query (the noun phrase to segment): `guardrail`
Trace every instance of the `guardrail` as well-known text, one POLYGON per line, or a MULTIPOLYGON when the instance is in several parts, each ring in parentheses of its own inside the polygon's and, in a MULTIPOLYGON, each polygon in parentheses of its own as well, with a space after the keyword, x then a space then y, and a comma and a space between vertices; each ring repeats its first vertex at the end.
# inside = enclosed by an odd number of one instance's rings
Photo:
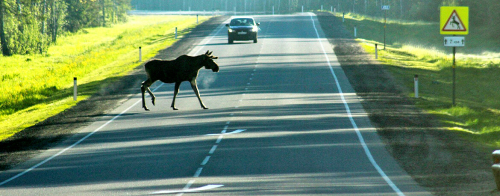
POLYGON ((493 165, 492 166, 493 174, 495 179, 496 185, 498 190, 500 190, 500 150, 495 150, 492 154, 493 165))

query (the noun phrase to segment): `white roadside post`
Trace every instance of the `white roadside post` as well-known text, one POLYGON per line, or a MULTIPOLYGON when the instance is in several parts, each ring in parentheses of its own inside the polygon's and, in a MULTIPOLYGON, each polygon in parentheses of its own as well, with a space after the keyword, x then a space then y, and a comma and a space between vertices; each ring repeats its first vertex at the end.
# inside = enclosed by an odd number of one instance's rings
POLYGON ((143 48, 139 47, 139 62, 142 62, 142 49, 143 48))
POLYGON ((74 77, 74 89, 73 98, 75 102, 77 99, 77 77, 74 77))
POLYGON ((378 59, 378 46, 379 45, 375 44, 375 59, 378 59))
POLYGON ((500 150, 495 150, 492 154, 493 163, 492 168, 494 177, 496 184, 498 190, 500 190, 500 150))
POLYGON ((418 98, 419 97, 418 92, 419 91, 418 88, 418 75, 415 75, 414 78, 414 90, 415 98, 418 98))
POLYGON ((354 27, 354 36, 356 39, 357 35, 357 29, 355 25, 354 27))
POLYGON ((175 27, 175 39, 177 39, 177 27, 175 27))

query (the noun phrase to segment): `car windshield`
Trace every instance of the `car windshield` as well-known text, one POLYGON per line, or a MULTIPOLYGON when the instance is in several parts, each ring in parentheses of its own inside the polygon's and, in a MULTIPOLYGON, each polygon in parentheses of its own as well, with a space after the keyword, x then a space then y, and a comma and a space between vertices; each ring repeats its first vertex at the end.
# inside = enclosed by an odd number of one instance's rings
POLYGON ((254 23, 253 19, 249 18, 235 18, 237 19, 232 19, 230 23, 230 26, 253 26, 254 24, 254 23))

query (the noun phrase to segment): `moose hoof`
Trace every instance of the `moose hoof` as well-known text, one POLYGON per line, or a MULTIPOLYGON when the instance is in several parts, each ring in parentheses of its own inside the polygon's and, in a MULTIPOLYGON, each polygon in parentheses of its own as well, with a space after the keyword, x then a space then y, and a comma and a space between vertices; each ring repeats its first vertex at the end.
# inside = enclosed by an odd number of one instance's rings
POLYGON ((205 109, 209 109, 210 108, 204 107, 201 108, 205 109))
POLYGON ((173 111, 174 110, 178 110, 178 108, 172 106, 173 111))
POLYGON ((148 108, 144 107, 145 111, 150 111, 148 108))

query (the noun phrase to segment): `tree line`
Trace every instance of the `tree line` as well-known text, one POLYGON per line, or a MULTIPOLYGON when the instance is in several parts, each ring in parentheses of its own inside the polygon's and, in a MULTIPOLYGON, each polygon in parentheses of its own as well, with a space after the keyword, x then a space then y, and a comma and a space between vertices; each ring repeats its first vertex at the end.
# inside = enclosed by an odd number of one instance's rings
POLYGON ((468 6, 470 10, 470 24, 479 27, 483 27, 492 28, 492 36, 496 36, 500 30, 500 25, 495 24, 500 16, 500 3, 496 0, 131 0, 132 9, 143 10, 194 11, 207 11, 246 12, 270 14, 273 10, 277 14, 283 14, 302 11, 302 7, 306 10, 319 10, 322 6, 324 10, 342 12, 348 12, 362 14, 377 17, 383 17, 385 13, 389 18, 405 20, 439 22, 440 6, 468 6), (383 5, 388 5, 391 9, 385 12, 381 9, 383 5))
POLYGON ((496 25, 497 20, 500 16, 500 3, 496 0, 0 0, 0 46, 3 55, 41 53, 45 52, 51 43, 56 42, 58 36, 70 32, 74 33, 85 27, 91 27, 104 26, 126 20, 127 11, 131 9, 141 10, 164 11, 215 11, 259 13, 268 14, 272 13, 281 14, 300 12, 303 7, 305 11, 322 9, 343 12, 349 12, 378 17, 383 17, 385 13, 389 18, 407 20, 439 22, 440 6, 469 6, 470 12, 470 23, 472 27, 488 28, 492 37, 496 37, 500 29, 500 25, 496 25), (390 10, 384 12, 381 8, 384 4, 390 6, 390 10))
POLYGON ((68 33, 74 33, 85 27, 92 27, 105 26, 114 23, 125 21, 127 12, 130 8, 130 0, 0 0, 0 46, 3 56, 9 56, 15 54, 27 54, 42 53, 47 50, 48 46, 52 43, 56 42, 58 36, 68 33))

